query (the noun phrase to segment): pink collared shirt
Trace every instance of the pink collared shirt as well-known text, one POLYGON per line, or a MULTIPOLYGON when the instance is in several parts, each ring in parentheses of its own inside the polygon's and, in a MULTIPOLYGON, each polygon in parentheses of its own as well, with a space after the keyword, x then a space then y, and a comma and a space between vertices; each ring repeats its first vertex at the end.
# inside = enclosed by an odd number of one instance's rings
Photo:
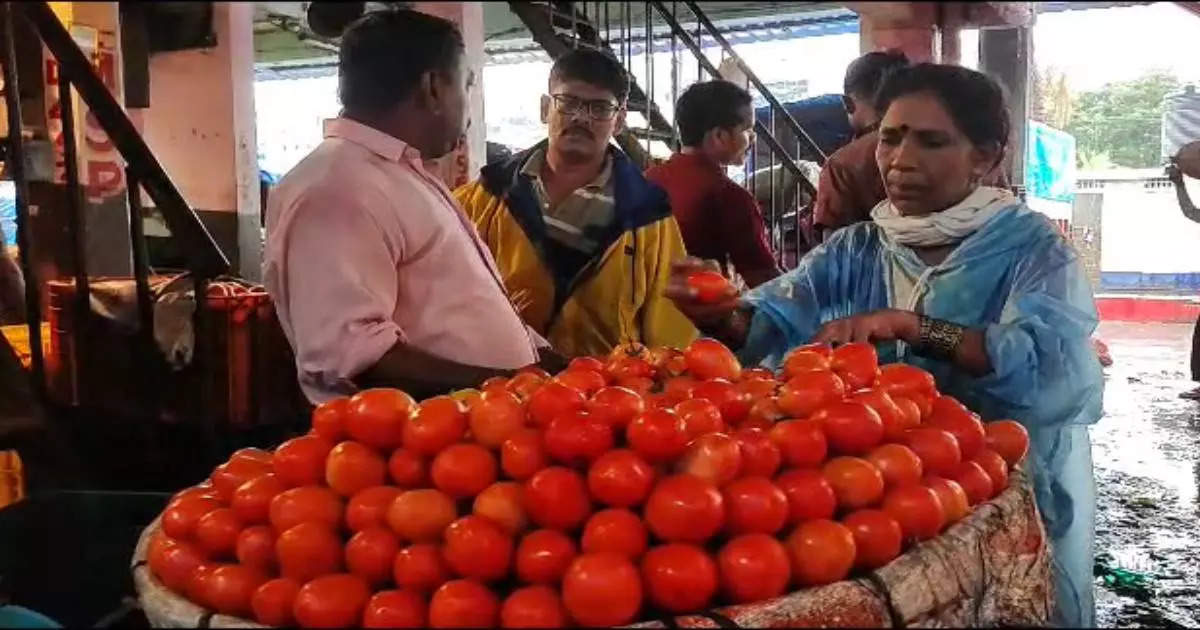
POLYGON ((511 370, 537 361, 537 346, 546 344, 525 326, 508 299, 490 253, 441 180, 424 170, 419 152, 402 141, 358 122, 340 118, 325 121, 323 142, 286 175, 273 190, 268 202, 264 281, 274 300, 283 330, 295 351, 299 383, 314 404, 356 391, 351 379, 373 366, 398 340, 442 358, 470 365, 511 370))

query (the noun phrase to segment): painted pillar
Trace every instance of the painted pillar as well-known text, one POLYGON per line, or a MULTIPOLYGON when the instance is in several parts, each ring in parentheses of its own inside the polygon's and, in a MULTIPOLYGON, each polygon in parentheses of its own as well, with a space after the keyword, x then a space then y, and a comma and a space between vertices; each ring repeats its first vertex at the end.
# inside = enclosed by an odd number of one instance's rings
POLYGON ((1027 142, 1029 95, 1028 87, 1033 53, 1032 28, 1023 26, 1002 28, 981 28, 980 33, 980 70, 995 79, 1005 88, 1013 130, 1005 160, 1012 185, 1024 186, 1025 147, 1027 142))
POLYGON ((860 16, 860 49, 862 53, 883 50, 899 50, 914 62, 936 61, 939 57, 937 37, 937 5, 932 2, 852 2, 846 4, 860 16))
POLYGON ((260 199, 253 92, 254 72, 253 21, 254 3, 214 2, 213 7, 213 27, 216 37, 216 47, 155 53, 150 56, 150 107, 141 114, 145 139, 185 199, 198 214, 241 277, 257 280, 261 273, 260 199))
POLYGON ((483 78, 484 52, 483 8, 481 2, 415 2, 414 9, 452 21, 460 28, 464 40, 469 69, 475 74, 475 87, 470 96, 470 124, 466 133, 466 142, 452 153, 426 165, 432 170, 438 173, 451 189, 464 184, 478 177, 479 169, 484 165, 486 158, 486 130, 482 82, 483 78))

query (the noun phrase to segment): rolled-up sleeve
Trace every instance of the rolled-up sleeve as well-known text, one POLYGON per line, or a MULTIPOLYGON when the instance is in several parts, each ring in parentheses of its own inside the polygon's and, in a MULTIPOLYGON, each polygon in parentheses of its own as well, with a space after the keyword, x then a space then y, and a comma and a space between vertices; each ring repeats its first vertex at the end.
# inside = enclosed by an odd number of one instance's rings
POLYGON ((405 333, 393 319, 399 292, 398 271, 404 246, 380 226, 365 204, 342 197, 335 201, 316 196, 298 201, 289 225, 284 254, 288 305, 301 382, 327 390, 353 392, 352 379, 374 365, 398 341, 405 341, 405 333))

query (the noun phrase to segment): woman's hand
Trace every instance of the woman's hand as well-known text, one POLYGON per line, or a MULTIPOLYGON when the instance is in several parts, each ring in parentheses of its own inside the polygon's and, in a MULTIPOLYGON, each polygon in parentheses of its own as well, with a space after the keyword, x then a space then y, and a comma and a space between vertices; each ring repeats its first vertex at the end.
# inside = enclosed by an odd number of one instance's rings
POLYGON ((687 280, 688 276, 698 271, 709 270, 720 271, 720 266, 714 261, 707 261, 692 257, 672 263, 671 273, 664 295, 672 300, 680 311, 703 330, 710 330, 721 327, 738 307, 739 292, 730 284, 724 296, 717 302, 700 302, 697 290, 689 286, 687 280))
POLYGON ((868 342, 901 340, 911 344, 918 342, 920 327, 919 316, 914 312, 895 309, 884 309, 828 322, 819 329, 813 340, 814 343, 825 343, 837 345, 853 342, 868 342))

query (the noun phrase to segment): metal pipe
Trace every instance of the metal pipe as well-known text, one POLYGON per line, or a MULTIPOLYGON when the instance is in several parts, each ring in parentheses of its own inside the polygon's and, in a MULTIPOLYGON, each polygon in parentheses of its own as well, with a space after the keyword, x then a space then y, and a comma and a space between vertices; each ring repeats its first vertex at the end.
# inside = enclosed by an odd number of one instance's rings
POLYGON ((19 262, 24 279, 26 318, 29 331, 32 377, 34 389, 40 400, 45 401, 47 389, 44 357, 42 348, 40 291, 41 287, 33 261, 28 185, 25 170, 18 77, 11 3, 4 2, 0 4, 0 15, 3 21, 3 57, 0 61, 3 70, 4 88, 8 127, 6 168, 11 172, 14 185, 16 218, 16 236, 19 252, 19 262))
POLYGON ((127 167, 126 172, 132 254, 140 324, 140 331, 148 333, 147 340, 153 343, 153 308, 148 279, 149 271, 147 245, 145 240, 140 185, 135 175, 127 167))
MULTIPOLYGON (((78 334, 74 345, 77 357, 82 354, 79 350, 86 344, 90 310, 90 285, 87 272, 86 249, 86 219, 84 215, 78 169, 78 153, 75 132, 75 122, 71 84, 65 73, 59 71, 57 87, 61 117, 64 164, 67 198, 67 225, 73 253, 75 287, 74 300, 76 329, 78 334)), ((76 363, 82 364, 77 358, 76 363)))

